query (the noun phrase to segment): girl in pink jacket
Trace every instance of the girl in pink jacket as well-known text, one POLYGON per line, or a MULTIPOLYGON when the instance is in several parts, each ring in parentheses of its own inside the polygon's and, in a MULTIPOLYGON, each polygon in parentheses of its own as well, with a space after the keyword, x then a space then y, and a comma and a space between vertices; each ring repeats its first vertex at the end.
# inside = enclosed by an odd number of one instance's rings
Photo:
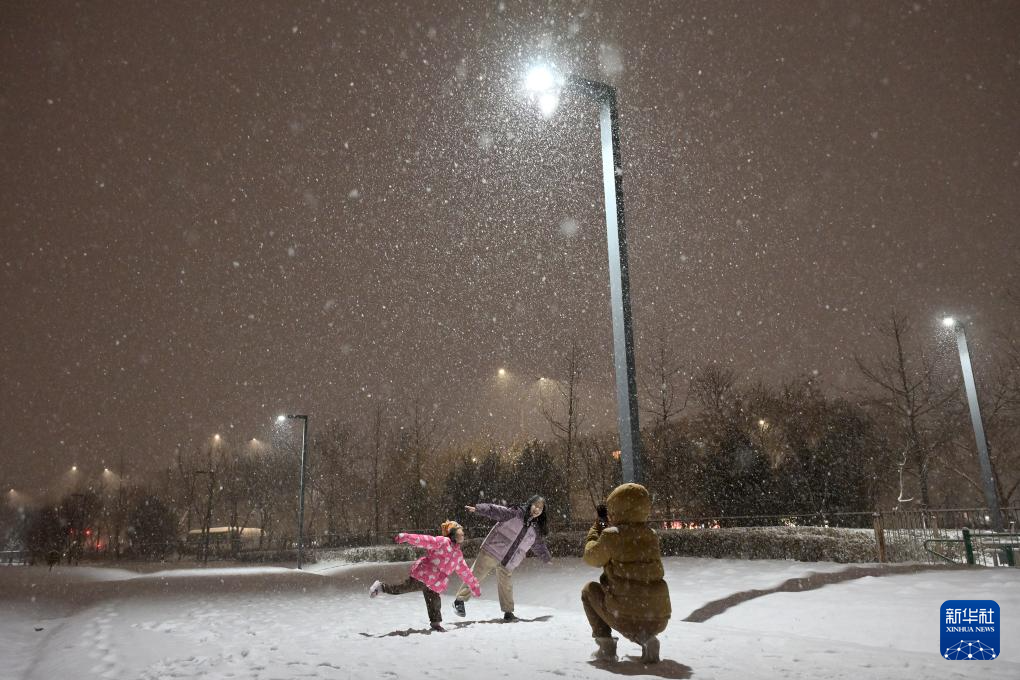
POLYGON ((427 550, 427 554, 412 565, 409 577, 401 584, 391 585, 376 580, 369 589, 370 597, 375 598, 381 592, 392 595, 397 595, 415 591, 423 592, 432 629, 443 633, 440 593, 446 590, 450 573, 456 572, 476 597, 481 594, 479 582, 464 560, 460 545, 464 537, 463 528, 457 522, 450 520, 442 524, 442 536, 403 533, 399 533, 395 539, 396 543, 407 543, 427 550))

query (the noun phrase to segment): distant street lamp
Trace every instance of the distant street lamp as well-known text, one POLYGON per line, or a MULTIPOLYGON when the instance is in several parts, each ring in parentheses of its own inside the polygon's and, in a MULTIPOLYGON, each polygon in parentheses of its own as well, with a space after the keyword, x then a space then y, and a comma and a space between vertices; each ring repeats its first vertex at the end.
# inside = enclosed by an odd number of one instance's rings
POLYGON ((302 420, 303 424, 302 437, 302 444, 300 461, 299 502, 298 535, 298 545, 297 568, 302 569, 303 553, 303 529, 305 474, 305 466, 307 454, 308 428, 308 416, 303 414, 279 415, 278 422, 283 422, 288 419, 302 420))
POLYGON ((989 454, 976 391, 976 385, 970 358, 964 325, 952 317, 945 317, 942 325, 955 330, 966 393, 977 446, 984 492, 989 511, 991 526, 996 531, 1002 531, 1003 527, 996 484, 992 471, 989 454))
POLYGON ((549 116, 558 107, 559 92, 566 88, 587 96, 599 104, 604 195, 614 343, 617 413, 623 481, 643 483, 643 473, 634 352, 633 327, 631 316, 628 260, 627 253, 617 92, 614 86, 569 74, 562 78, 547 67, 540 66, 531 70, 526 77, 525 85, 544 115, 549 116))

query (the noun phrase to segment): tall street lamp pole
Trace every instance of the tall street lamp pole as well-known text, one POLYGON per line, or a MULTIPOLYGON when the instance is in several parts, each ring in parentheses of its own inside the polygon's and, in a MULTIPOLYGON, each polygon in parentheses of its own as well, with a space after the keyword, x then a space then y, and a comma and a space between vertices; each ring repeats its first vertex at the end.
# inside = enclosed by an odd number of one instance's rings
POLYGON ((277 420, 281 422, 287 419, 301 420, 303 424, 300 464, 299 499, 298 540, 297 568, 302 570, 303 556, 303 524, 305 491, 305 468, 307 453, 308 429, 308 416, 303 414, 289 414, 279 416, 277 420))
POLYGON ((997 489, 992 471, 988 449, 976 391, 976 385, 971 363, 964 325, 951 317, 945 317, 943 324, 954 329, 958 346, 962 371, 979 458, 983 487, 992 527, 995 531, 1003 531, 1003 526, 997 489))
MULTIPOLYGON (((640 483, 644 481, 641 448, 628 263, 617 91, 612 85, 569 74, 564 83, 568 88, 591 98, 599 105, 603 179, 614 345, 614 360, 618 425, 623 481, 640 483)), ((549 112, 556 107, 556 96, 553 92, 557 78, 547 69, 540 67, 528 74, 527 87, 541 96, 539 102, 543 110, 549 112)))

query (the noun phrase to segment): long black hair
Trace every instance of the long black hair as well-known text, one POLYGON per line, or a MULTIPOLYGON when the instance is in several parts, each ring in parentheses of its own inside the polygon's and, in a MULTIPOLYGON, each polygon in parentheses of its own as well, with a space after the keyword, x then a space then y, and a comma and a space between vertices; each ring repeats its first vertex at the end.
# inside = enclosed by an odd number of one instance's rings
POLYGON ((548 534, 547 519, 547 503, 542 495, 534 495, 529 499, 525 505, 521 506, 524 512, 524 519, 525 525, 533 524, 540 536, 544 537, 548 534), (543 500, 543 509, 541 514, 533 519, 531 516, 531 509, 533 504, 539 500, 543 500))

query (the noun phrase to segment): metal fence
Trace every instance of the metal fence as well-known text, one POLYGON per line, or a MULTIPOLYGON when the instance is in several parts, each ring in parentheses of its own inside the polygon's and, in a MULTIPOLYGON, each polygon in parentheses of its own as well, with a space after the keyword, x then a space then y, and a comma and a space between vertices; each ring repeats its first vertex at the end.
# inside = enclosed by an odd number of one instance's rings
POLYGON ((1000 538, 1016 533, 1020 523, 1020 507, 1002 508, 1004 534, 1000 535, 992 530, 987 510, 983 508, 896 511, 876 513, 876 539, 885 562, 924 561, 932 563, 967 563, 994 566, 1003 565, 998 545, 1008 547, 1008 539, 1005 543, 1000 538), (963 532, 966 528, 971 532, 978 547, 973 560, 968 560, 963 532))

